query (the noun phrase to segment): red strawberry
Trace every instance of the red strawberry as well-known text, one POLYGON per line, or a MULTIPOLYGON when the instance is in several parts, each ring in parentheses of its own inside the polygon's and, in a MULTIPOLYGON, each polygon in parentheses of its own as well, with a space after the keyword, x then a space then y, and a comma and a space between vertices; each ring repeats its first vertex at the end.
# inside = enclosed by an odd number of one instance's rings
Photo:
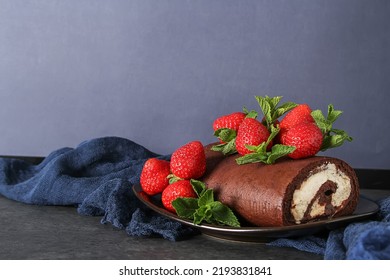
POLYGON ((262 123, 255 119, 251 118, 245 118, 238 130, 236 140, 236 147, 238 154, 244 155, 252 152, 245 147, 245 145, 252 145, 256 146, 259 145, 267 140, 270 134, 266 127, 262 123))
POLYGON ((167 177, 170 173, 170 164, 168 161, 155 158, 149 158, 145 163, 141 172, 140 178, 140 182, 142 190, 149 195, 154 195, 162 192, 168 185, 169 181, 167 177))
POLYGON ((206 167, 206 160, 204 148, 200 141, 192 141, 174 151, 171 157, 170 168, 172 173, 176 176, 182 179, 196 179, 200 177, 205 173, 206 167))
POLYGON ((281 120, 280 125, 280 129, 283 130, 291 128, 300 123, 305 122, 309 122, 313 123, 315 122, 312 116, 311 115, 312 110, 311 109, 307 104, 301 104, 296 107, 287 113, 285 117, 281 120))
POLYGON ((240 125, 246 116, 246 114, 242 112, 235 112, 228 115, 225 115, 218 118, 213 122, 213 130, 215 131, 222 128, 227 128, 238 131, 239 125, 240 125))
POLYGON ((162 193, 162 195, 161 199, 164 207, 168 210, 175 213, 176 212, 172 205, 172 201, 179 197, 192 197, 196 198, 197 196, 190 183, 190 181, 186 180, 181 180, 167 186, 162 193))
POLYGON ((323 139, 323 135, 321 131, 318 126, 314 123, 306 122, 297 125, 283 132, 280 137, 281 144, 296 147, 295 151, 287 156, 294 159, 304 158, 308 157, 313 156, 318 153, 322 144, 323 139))

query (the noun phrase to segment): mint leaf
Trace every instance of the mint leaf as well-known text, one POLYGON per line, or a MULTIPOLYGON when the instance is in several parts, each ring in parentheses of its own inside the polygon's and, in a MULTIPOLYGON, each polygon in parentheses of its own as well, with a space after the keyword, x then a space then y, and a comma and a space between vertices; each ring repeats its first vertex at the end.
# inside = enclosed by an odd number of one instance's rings
POLYGON ((295 150, 295 147, 277 144, 272 147, 271 151, 267 152, 267 148, 271 142, 276 136, 280 130, 279 126, 271 125, 271 132, 266 142, 264 142, 257 146, 246 146, 252 153, 245 155, 236 159, 236 163, 240 165, 250 163, 262 162, 266 164, 272 164, 278 159, 282 157, 287 155, 295 150))
POLYGON ((272 124, 270 128, 270 136, 268 138, 266 142, 266 148, 276 136, 279 132, 280 130, 279 125, 276 126, 272 124))
POLYGON ((254 163, 261 162, 267 164, 271 164, 275 163, 276 160, 289 154, 293 152, 296 148, 292 146, 288 146, 279 144, 275 144, 272 148, 270 152, 254 152, 243 156, 236 159, 236 163, 240 165, 250 163, 254 163))
POLYGON ((202 196, 202 195, 206 190, 206 185, 201 181, 193 179, 191 179, 190 182, 191 185, 198 197, 202 196))
POLYGON ((269 97, 267 96, 264 97, 260 96, 255 96, 256 99, 264 115, 264 116, 267 126, 273 122, 272 118, 272 114, 271 109, 273 105, 269 103, 273 103, 275 102, 271 102, 269 97))
POLYGON ((236 139, 235 138, 237 134, 235 130, 227 128, 223 128, 219 129, 214 132, 214 136, 218 137, 220 139, 224 142, 228 142, 234 139, 236 139))
POLYGON ((172 205, 176 211, 176 212, 180 217, 185 218, 192 219, 194 214, 198 208, 198 199, 196 198, 176 198, 173 202, 172 200, 172 205))
POLYGON ((282 96, 276 96, 271 98, 271 97, 266 96, 266 98, 269 104, 270 104, 271 110, 272 111, 274 111, 277 106, 281 100, 282 98, 282 96))
POLYGON ((225 155, 228 155, 236 153, 235 139, 236 139, 237 132, 234 130, 226 128, 221 128, 223 129, 219 129, 214 132, 214 136, 216 136, 225 143, 223 143, 211 146, 211 150, 219 152, 221 152, 225 155))
POLYGON ((270 153, 266 161, 267 164, 273 164, 276 160, 289 154, 293 152, 296 148, 292 146, 283 145, 279 144, 275 144, 272 148, 270 153))
POLYGON ((320 129, 322 132, 324 136, 326 134, 331 130, 332 126, 332 122, 329 121, 323 114, 321 110, 315 110, 313 111, 312 111, 311 115, 314 119, 317 125, 320 129))
POLYGON ((321 147, 321 151, 324 151, 328 149, 338 147, 342 145, 346 141, 350 142, 354 139, 348 135, 345 131, 336 129, 332 129, 329 134, 325 136, 321 147))
POLYGON ((211 150, 219 152, 221 152, 225 155, 229 155, 237 153, 235 141, 235 137, 234 139, 228 142, 215 145, 214 144, 211 148, 211 150))
POLYGON ((277 120, 280 117, 289 111, 299 105, 293 102, 286 102, 279 107, 275 109, 272 115, 272 117, 273 121, 277 120))
POLYGON ((233 140, 230 141, 225 144, 222 150, 222 153, 225 155, 230 155, 236 153, 237 153, 236 147, 236 143, 234 138, 233 140))
POLYGON ((268 161, 267 160, 267 155, 265 154, 258 153, 254 152, 254 153, 247 154, 240 157, 236 159, 236 163, 240 165, 251 163, 264 162, 268 161))
POLYGON ((197 180, 191 179, 191 184, 194 190, 198 196, 198 198, 178 198, 173 201, 172 204, 178 216, 183 218, 192 219, 194 224, 199 224, 205 221, 209 223, 221 225, 227 225, 237 227, 241 226, 240 225, 237 218, 229 207, 214 199, 214 194, 212 189, 207 189, 205 184, 202 182, 197 180))
POLYGON ((256 119, 258 115, 258 112, 254 110, 249 111, 249 113, 246 109, 246 118, 251 118, 256 119))
POLYGON ((214 200, 213 190, 211 189, 206 189, 199 198, 198 201, 198 205, 199 207, 204 206, 208 204, 213 202, 214 200))
POLYGON ((212 217, 219 223, 228 225, 234 227, 240 227, 240 224, 237 218, 234 214, 232 210, 230 208, 218 201, 214 201, 216 202, 211 203, 211 209, 212 217))
POLYGON ((256 99, 264 115, 264 119, 265 123, 263 122, 267 127, 270 131, 272 125, 274 124, 277 119, 290 110, 296 107, 297 105, 298 104, 292 102, 288 102, 283 104, 278 107, 278 105, 280 102, 282 98, 282 96, 271 97, 265 96, 266 97, 259 96, 255 96, 256 99))
POLYGON ((193 223, 197 225, 200 224, 201 224, 205 217, 205 213, 204 208, 197 208, 197 209, 194 214, 193 217, 193 223))
POLYGON ((194 224, 199 224, 204 220, 209 223, 212 223, 212 212, 210 208, 210 205, 204 205, 200 207, 199 207, 194 214, 194 224))
POLYGON ((328 114, 326 118, 320 110, 311 111, 313 112, 311 114, 314 119, 317 125, 321 130, 324 137, 321 147, 321 151, 325 151, 328 149, 338 147, 342 145, 346 141, 350 141, 354 139, 348 135, 345 131, 333 128, 333 124, 341 115, 343 111, 335 110, 333 105, 329 103, 328 108, 328 114))
POLYGON ((339 110, 334 110, 334 106, 331 104, 329 104, 328 107, 328 115, 327 119, 331 122, 334 123, 343 112, 339 110))

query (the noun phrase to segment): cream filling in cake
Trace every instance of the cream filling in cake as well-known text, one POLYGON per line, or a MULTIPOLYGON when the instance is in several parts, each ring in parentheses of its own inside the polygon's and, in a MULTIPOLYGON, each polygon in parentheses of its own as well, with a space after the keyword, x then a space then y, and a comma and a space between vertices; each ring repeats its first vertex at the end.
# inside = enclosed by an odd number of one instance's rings
POLYGON ((349 177, 343 172, 337 169, 336 165, 332 163, 327 163, 319 167, 319 171, 306 179, 306 180, 302 182, 301 186, 294 191, 291 207, 291 213, 294 218, 296 224, 300 224, 310 205, 311 208, 308 213, 313 218, 318 217, 325 214, 325 203, 320 204, 320 198, 317 193, 323 184, 328 181, 334 182, 337 187, 335 192, 323 195, 331 195, 331 203, 334 208, 341 206, 343 202, 349 198, 351 191, 351 182, 349 177), (316 200, 312 204, 313 198, 318 196, 316 200))

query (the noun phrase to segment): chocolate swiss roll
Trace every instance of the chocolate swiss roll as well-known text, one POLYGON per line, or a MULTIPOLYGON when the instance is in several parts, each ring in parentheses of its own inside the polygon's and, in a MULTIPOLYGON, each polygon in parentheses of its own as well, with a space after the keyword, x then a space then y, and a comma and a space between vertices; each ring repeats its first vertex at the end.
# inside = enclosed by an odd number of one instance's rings
POLYGON ((281 226, 301 224, 313 221, 351 214, 356 208, 359 195, 359 187, 358 180, 354 171, 348 164, 337 158, 318 156, 298 160, 288 159, 282 159, 271 165, 260 163, 251 163, 243 165, 238 165, 235 160, 239 155, 225 156, 218 152, 210 151, 211 145, 205 147, 207 163, 206 173, 202 179, 208 188, 212 188, 218 200, 232 208, 238 215, 251 224, 257 226, 281 226))

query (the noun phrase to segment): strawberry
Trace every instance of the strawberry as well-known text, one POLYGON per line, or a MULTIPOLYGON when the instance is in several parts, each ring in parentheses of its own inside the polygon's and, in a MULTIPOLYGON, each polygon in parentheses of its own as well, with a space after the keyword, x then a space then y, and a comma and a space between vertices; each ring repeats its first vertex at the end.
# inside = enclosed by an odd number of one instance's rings
POLYGON ((215 131, 222 128, 226 128, 238 131, 239 126, 245 118, 246 114, 242 112, 235 112, 228 115, 225 115, 218 118, 213 122, 213 130, 215 131))
POLYGON ((205 173, 206 167, 206 160, 204 148, 200 141, 193 141, 188 143, 174 151, 171 157, 170 168, 173 175, 182 179, 196 179, 200 177, 205 173))
POLYGON ((309 122, 305 122, 298 124, 287 130, 283 131, 280 137, 281 144, 289 146, 293 146, 296 148, 294 152, 288 154, 289 157, 295 159, 304 158, 308 157, 313 156, 318 153, 321 147, 323 139, 323 135, 319 127, 315 123, 309 122))
POLYGON ((253 118, 245 118, 239 128, 237 132, 236 143, 236 148, 238 153, 242 155, 252 153, 252 151, 248 150, 245 145, 250 145, 255 146, 259 145, 267 140, 270 134, 266 127, 262 123, 257 120, 253 118))
POLYGON ((140 182, 142 190, 149 195, 154 195, 162 192, 168 185, 169 181, 167 177, 170 173, 170 164, 168 161, 155 158, 149 158, 145 163, 141 172, 140 178, 140 182))
POLYGON ((312 116, 311 115, 312 110, 311 109, 307 104, 301 104, 296 107, 287 113, 280 123, 280 129, 282 130, 289 129, 300 123, 304 122, 308 122, 313 123, 315 122, 312 116))
POLYGON ((172 200, 173 202, 176 198, 183 197, 191 197, 196 198, 197 196, 191 185, 191 184, 189 180, 181 180, 167 186, 162 193, 161 199, 164 207, 168 210, 172 212, 177 213, 176 212, 172 205, 172 200))

